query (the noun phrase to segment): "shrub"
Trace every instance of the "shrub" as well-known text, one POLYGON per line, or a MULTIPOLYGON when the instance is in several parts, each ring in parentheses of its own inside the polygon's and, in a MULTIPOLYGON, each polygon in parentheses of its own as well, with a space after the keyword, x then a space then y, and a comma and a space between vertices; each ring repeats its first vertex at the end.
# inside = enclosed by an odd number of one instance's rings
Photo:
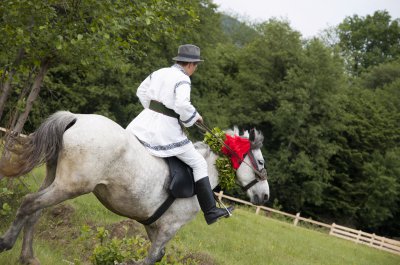
POLYGON ((27 187, 24 184, 21 179, 4 179, 0 181, 0 216, 3 221, 0 225, 7 225, 14 217, 24 195, 26 195, 29 191, 27 187))
MULTIPOLYGON (((129 237, 123 237, 122 239, 114 238, 110 238, 110 234, 108 230, 103 227, 97 227, 95 231, 86 225, 81 228, 81 234, 79 241, 89 242, 85 247, 94 246, 90 259, 93 265, 111 265, 129 260, 139 260, 143 259, 147 256, 150 245, 150 242, 141 236, 129 237)), ((184 253, 179 249, 173 247, 172 254, 164 256, 162 260, 155 264, 160 265, 198 265, 197 261, 184 253)), ((75 265, 81 265, 80 261, 76 260, 74 262, 75 265)), ((124 227, 127 232, 128 228, 124 227)))

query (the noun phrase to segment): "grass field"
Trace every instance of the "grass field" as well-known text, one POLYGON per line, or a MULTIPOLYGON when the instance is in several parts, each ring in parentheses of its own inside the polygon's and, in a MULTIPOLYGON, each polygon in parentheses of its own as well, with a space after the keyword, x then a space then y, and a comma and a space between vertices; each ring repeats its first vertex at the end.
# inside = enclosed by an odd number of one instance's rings
MULTIPOLYGON (((210 226, 206 225, 201 214, 192 222, 185 226, 168 245, 166 253, 179 252, 185 255, 197 258, 199 264, 209 265, 214 264, 226 265, 269 264, 286 265, 291 264, 302 265, 322 264, 333 265, 338 264, 367 265, 371 264, 394 265, 400 264, 400 256, 381 251, 329 236, 325 234, 268 218, 251 213, 245 208, 236 209, 233 217, 216 223, 210 226)), ((73 264, 74 260, 86 265, 91 263, 87 260, 92 253, 84 253, 90 247, 88 242, 81 241, 79 235, 83 225, 98 226, 104 226, 111 231, 118 230, 118 224, 127 222, 125 218, 119 217, 105 209, 96 199, 93 195, 85 195, 70 201, 46 211, 37 228, 34 248, 37 256, 43 265, 66 264, 73 264)), ((6 265, 18 264, 18 259, 21 248, 21 239, 12 250, 0 254, 0 265, 6 265)), ((131 221, 131 234, 144 233, 144 228, 131 221)), ((0 220, 0 231, 1 235, 6 229, 6 225, 0 220)), ((31 186, 37 186, 32 180, 31 186)))

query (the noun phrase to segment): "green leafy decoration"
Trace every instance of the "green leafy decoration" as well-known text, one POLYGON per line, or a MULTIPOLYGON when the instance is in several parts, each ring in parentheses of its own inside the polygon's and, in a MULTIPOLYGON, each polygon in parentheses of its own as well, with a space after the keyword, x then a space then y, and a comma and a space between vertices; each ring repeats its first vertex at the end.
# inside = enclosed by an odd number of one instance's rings
POLYGON ((226 137, 224 132, 220 128, 216 127, 211 130, 212 134, 207 132, 204 137, 204 142, 209 145, 210 149, 216 154, 221 156, 217 158, 215 165, 217 169, 219 178, 219 184, 223 190, 229 190, 233 188, 235 184, 236 171, 233 169, 231 161, 229 157, 222 153, 223 142, 224 142, 226 137))

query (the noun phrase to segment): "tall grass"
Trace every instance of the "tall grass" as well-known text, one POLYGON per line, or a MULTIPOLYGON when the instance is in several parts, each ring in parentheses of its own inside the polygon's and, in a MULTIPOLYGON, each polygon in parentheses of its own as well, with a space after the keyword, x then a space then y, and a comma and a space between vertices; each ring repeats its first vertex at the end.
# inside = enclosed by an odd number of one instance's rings
MULTIPOLYGON (((195 220, 181 229, 167 247, 167 252, 179 251, 189 255, 194 254, 209 256, 217 264, 224 265, 263 264, 286 265, 290 264, 303 265, 324 264, 333 265, 340 264, 365 265, 374 264, 396 265, 400 264, 400 256, 381 251, 329 236, 325 234, 254 214, 244 209, 239 208, 234 213, 233 217, 220 221, 210 226, 206 225, 201 213, 195 220)), ((69 220, 69 224, 59 231, 58 226, 52 218, 42 218, 38 227, 34 244, 36 254, 42 265, 69 264, 75 260, 80 260, 84 264, 90 264, 87 258, 91 253, 83 253, 85 243, 77 240, 81 227, 86 224, 97 226, 103 226, 120 221, 125 219, 110 212, 99 203, 94 195, 88 194, 69 201, 64 204, 75 209, 69 220)), ((21 240, 18 240, 16 246, 8 252, 0 253, 0 264, 9 265, 17 264, 21 246, 21 240)), ((27 183, 32 189, 36 189, 40 182, 41 177, 31 178, 27 183)), ((5 232, 6 226, 0 221, 0 234, 5 232)), ((43 169, 38 169, 34 174, 43 175, 43 169)))

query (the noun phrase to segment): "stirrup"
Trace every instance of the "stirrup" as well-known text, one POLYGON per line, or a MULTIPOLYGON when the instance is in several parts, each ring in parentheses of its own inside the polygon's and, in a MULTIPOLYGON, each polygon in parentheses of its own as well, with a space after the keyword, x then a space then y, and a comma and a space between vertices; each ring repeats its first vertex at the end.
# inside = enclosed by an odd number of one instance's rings
POLYGON ((231 211, 229 211, 229 210, 224 204, 222 201, 223 200, 218 199, 217 202, 219 205, 220 207, 221 205, 223 206, 219 208, 223 208, 222 207, 228 212, 228 216, 226 217, 231 217, 232 215, 231 211))

